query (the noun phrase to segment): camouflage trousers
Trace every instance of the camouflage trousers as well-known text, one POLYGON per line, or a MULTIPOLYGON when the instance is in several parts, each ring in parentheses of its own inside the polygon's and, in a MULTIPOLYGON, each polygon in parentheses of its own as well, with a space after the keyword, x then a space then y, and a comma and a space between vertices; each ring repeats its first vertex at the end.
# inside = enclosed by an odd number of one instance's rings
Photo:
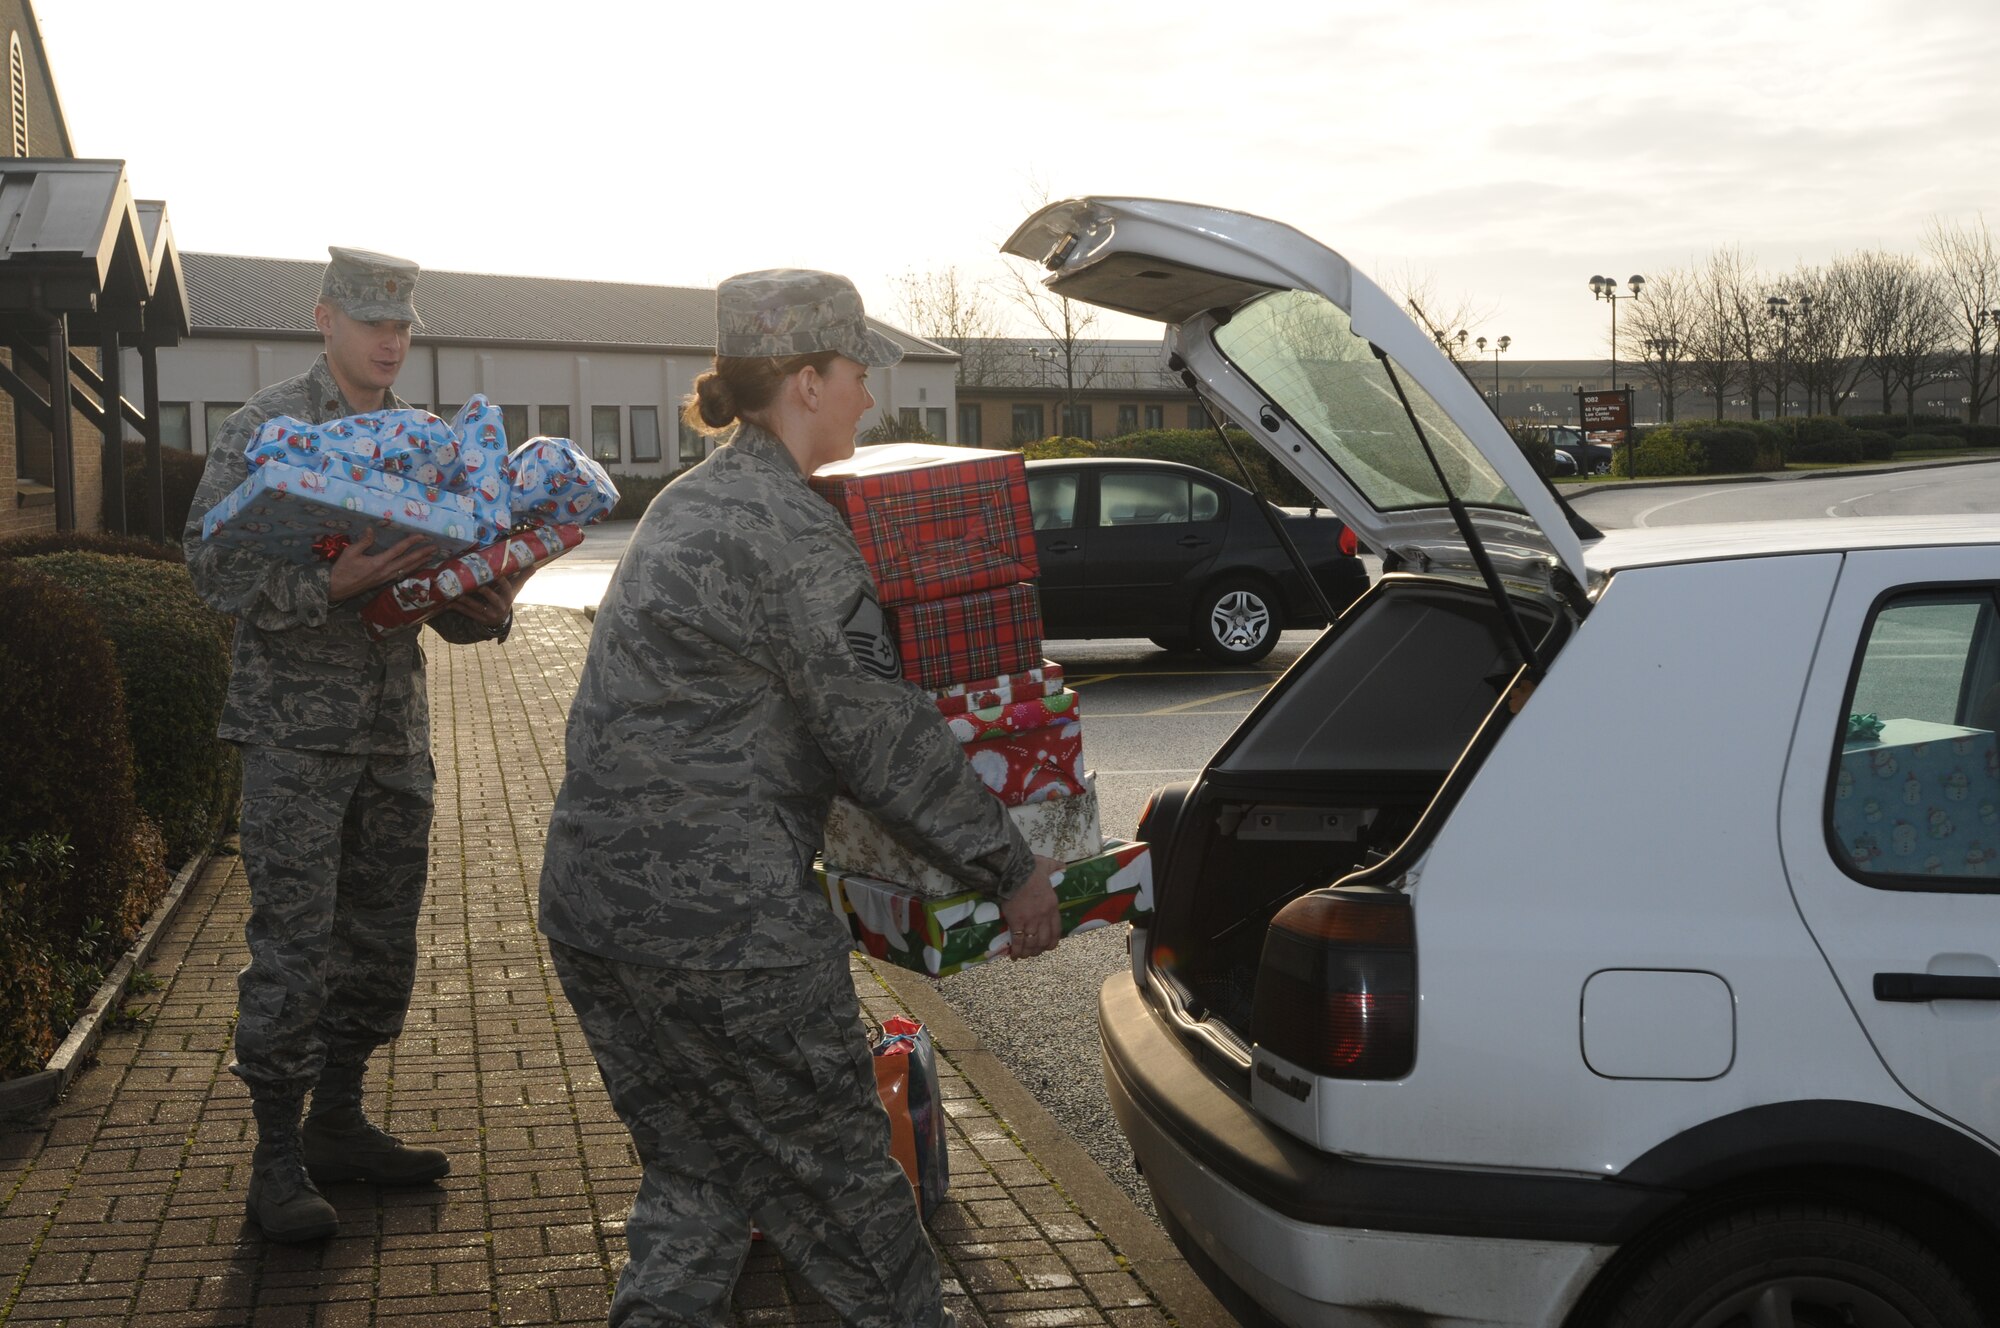
POLYGON ((370 756, 245 746, 241 844, 252 904, 246 934, 251 962, 240 972, 234 1072, 249 1084, 254 1100, 301 1099, 318 1081, 325 1064, 354 1066, 401 1032, 416 972, 416 930, 427 874, 434 777, 429 755, 370 756))
POLYGON ((804 1277, 849 1328, 935 1328, 955 1322, 941 1306, 941 1273, 905 1174, 891 1155, 889 1122, 878 1095, 854 986, 844 954, 789 968, 695 970, 622 964, 551 941, 556 973, 585 1033, 613 1104, 632 1135, 644 1172, 626 1227, 629 1261, 616 1287, 610 1314, 612 1328, 730 1324, 731 1293, 748 1254, 753 1221, 789 1267, 804 1277))

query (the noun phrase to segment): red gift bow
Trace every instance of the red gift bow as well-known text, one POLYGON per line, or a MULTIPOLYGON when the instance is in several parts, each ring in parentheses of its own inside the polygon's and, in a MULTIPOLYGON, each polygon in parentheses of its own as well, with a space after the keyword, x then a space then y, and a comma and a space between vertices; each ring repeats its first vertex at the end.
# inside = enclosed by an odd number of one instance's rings
POLYGON ((330 561, 336 560, 351 544, 351 537, 345 534, 328 534, 316 538, 311 545, 316 556, 323 560, 330 561))

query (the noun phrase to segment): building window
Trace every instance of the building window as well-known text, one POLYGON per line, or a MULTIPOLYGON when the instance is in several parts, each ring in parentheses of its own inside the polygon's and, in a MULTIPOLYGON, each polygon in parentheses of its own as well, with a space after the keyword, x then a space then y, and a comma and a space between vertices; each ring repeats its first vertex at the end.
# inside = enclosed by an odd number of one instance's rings
POLYGON ((1063 432, 1065 436, 1086 439, 1094 438, 1092 419, 1092 407, 1087 404, 1075 404, 1062 407, 1063 432))
POLYGON ((1144 428, 1154 430, 1163 428, 1164 408, 1156 403, 1144 406, 1144 428))
POLYGON ((947 429, 947 410, 941 407, 927 407, 925 411, 926 421, 926 429, 933 438, 941 442, 946 439, 947 429))
POLYGON ((31 155, 28 125, 28 110, 24 55, 18 31, 10 34, 10 95, 12 138, 12 156, 27 157, 31 155))
POLYGON ((192 451, 190 407, 188 403, 161 403, 159 407, 159 438, 162 447, 185 451, 192 451))
POLYGON ((527 405, 501 405, 503 427, 510 446, 516 446, 527 439, 530 435, 528 409, 527 405))
POLYGON ((227 419, 241 408, 242 403, 232 402, 211 402, 204 405, 204 440, 208 449, 212 449, 227 419))
POLYGON ((977 403, 962 404, 958 407, 959 429, 958 442, 963 445, 978 445, 982 442, 981 409, 977 403))
POLYGON ((632 461, 637 462, 657 463, 661 458, 661 443, 658 420, 658 408, 654 406, 635 406, 630 408, 632 436, 632 461))
POLYGON ((1135 432, 1138 428, 1138 407, 1134 405, 1120 405, 1117 409, 1117 430, 1120 435, 1135 432))
POLYGON ((1012 408, 1012 441, 1017 444, 1037 441, 1046 437, 1044 407, 1039 404, 1015 404, 1012 408))
POLYGON ((1209 425, 1209 420, 1204 407, 1199 404, 1192 404, 1187 407, 1187 428, 1192 429, 1206 429, 1209 425))
POLYGON ((622 439, 619 408, 615 406, 592 406, 591 411, 592 441, 592 456, 600 462, 616 463, 622 460, 622 439))
POLYGON ((540 435, 568 439, 572 437, 570 427, 570 413, 568 405, 542 405, 538 413, 540 435))
POLYGON ((899 407, 898 412, 898 420, 906 436, 922 428, 919 408, 914 407, 899 407))
POLYGON ((683 418, 678 421, 678 453, 680 466, 688 466, 699 462, 708 454, 708 438, 683 418))

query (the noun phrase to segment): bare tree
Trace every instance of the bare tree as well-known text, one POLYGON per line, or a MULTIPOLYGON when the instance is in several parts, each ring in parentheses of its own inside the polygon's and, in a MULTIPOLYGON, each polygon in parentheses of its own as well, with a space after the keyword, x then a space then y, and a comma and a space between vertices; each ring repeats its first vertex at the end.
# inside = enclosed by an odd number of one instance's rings
POLYGON ((1859 315, 1858 342, 1863 360, 1880 385, 1882 413, 1891 413, 1897 391, 1905 393, 1906 416, 1914 414, 1914 391, 1928 379, 1952 340, 1951 312, 1935 274, 1908 256, 1871 251, 1854 256, 1856 286, 1863 301, 1859 315))
POLYGON ((997 371, 994 342, 1002 333, 1002 320, 986 283, 972 278, 955 266, 920 273, 911 271, 895 279, 897 314, 908 331, 947 346, 961 356, 957 381, 966 386, 988 386, 997 371))
POLYGON ((1693 379, 1713 401, 1714 419, 1723 420, 1733 392, 1745 381, 1737 328, 1735 291, 1742 283, 1745 263, 1739 250, 1729 248, 1714 250, 1704 264, 1693 274, 1689 361, 1693 379))
POLYGON ((1789 280, 1794 317, 1791 355, 1807 393, 1807 412, 1840 415, 1866 366, 1860 346, 1864 309, 1863 282, 1852 258, 1842 255, 1824 268, 1800 267, 1789 280))
POLYGON ((1493 316, 1493 306, 1479 304, 1462 292, 1455 296, 1443 295, 1433 272, 1406 264, 1386 273, 1388 291, 1431 337, 1444 353, 1463 370, 1470 342, 1470 332, 1493 316))
POLYGON ((1699 277, 1683 269, 1669 269, 1650 278, 1644 288, 1644 298, 1630 301, 1626 313, 1629 334, 1641 353, 1631 361, 1660 394, 1665 422, 1676 419, 1676 397, 1689 390, 1697 375, 1698 324, 1703 310, 1699 277))
POLYGON ((1996 354, 1995 340, 2000 337, 1995 308, 2000 305, 2000 255, 1981 213, 1973 223, 1951 224, 1933 217, 1925 236, 1926 247, 1936 268, 1941 294, 1953 323, 1952 359, 1959 376, 1968 384, 1967 422, 1976 424, 1988 401, 1995 396, 1995 371, 2000 368, 2000 354, 1996 354))
MULTIPOLYGON (((1105 361, 1092 334, 1098 323, 1097 310, 1047 290, 1036 278, 1034 268, 1017 260, 1010 260, 1008 298, 1032 320, 1047 340, 1051 368, 1061 387, 1058 430, 1068 435, 1078 414, 1079 397, 1104 373, 1105 361)), ((1032 347, 1028 353, 1040 357, 1040 351, 1032 347)))

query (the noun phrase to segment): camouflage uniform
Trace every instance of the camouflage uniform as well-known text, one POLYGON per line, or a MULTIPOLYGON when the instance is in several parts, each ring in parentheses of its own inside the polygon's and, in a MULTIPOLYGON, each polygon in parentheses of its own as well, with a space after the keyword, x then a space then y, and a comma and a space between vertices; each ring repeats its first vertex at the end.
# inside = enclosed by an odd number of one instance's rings
MULTIPOLYGON (((298 565, 201 540, 201 517, 247 476, 244 445, 264 421, 281 414, 317 423, 352 414, 323 355, 305 373, 263 390, 229 418, 210 443, 205 470, 183 535, 187 562, 196 588, 208 605, 237 618, 231 679, 219 734, 244 746, 242 848, 253 908, 246 932, 251 959, 240 975, 235 1072, 249 1084, 255 1100, 296 1105, 326 1074, 356 1089, 368 1054, 400 1032, 414 977, 416 920, 426 880, 433 786, 423 654, 414 630, 371 642, 358 616, 359 600, 329 604, 330 561, 298 565)), ((447 641, 468 642, 505 638, 459 615, 446 613, 429 624, 447 641)), ((339 250, 327 283, 329 301, 344 296, 356 317, 372 311, 341 286, 339 250)), ((409 318, 407 287, 400 305, 373 311, 372 316, 409 318)), ((390 408, 407 407, 391 393, 390 408)))
MULTIPOLYGON (((540 917, 558 973, 646 1170, 626 1231, 631 1257, 613 1300, 612 1324, 723 1323, 752 1220, 848 1324, 927 1328, 942 1321, 938 1269, 888 1138, 845 957, 853 942, 811 877, 822 825, 840 786, 971 887, 1005 897, 1031 878, 1034 857, 923 694, 902 679, 867 568, 847 527, 809 487, 782 441, 747 421, 712 456, 667 487, 642 520, 603 600, 567 732, 567 773, 553 812, 540 888, 540 917)), ((834 349, 877 356, 896 352, 849 334, 834 349)), ((786 342, 783 309, 756 336, 786 342)))

